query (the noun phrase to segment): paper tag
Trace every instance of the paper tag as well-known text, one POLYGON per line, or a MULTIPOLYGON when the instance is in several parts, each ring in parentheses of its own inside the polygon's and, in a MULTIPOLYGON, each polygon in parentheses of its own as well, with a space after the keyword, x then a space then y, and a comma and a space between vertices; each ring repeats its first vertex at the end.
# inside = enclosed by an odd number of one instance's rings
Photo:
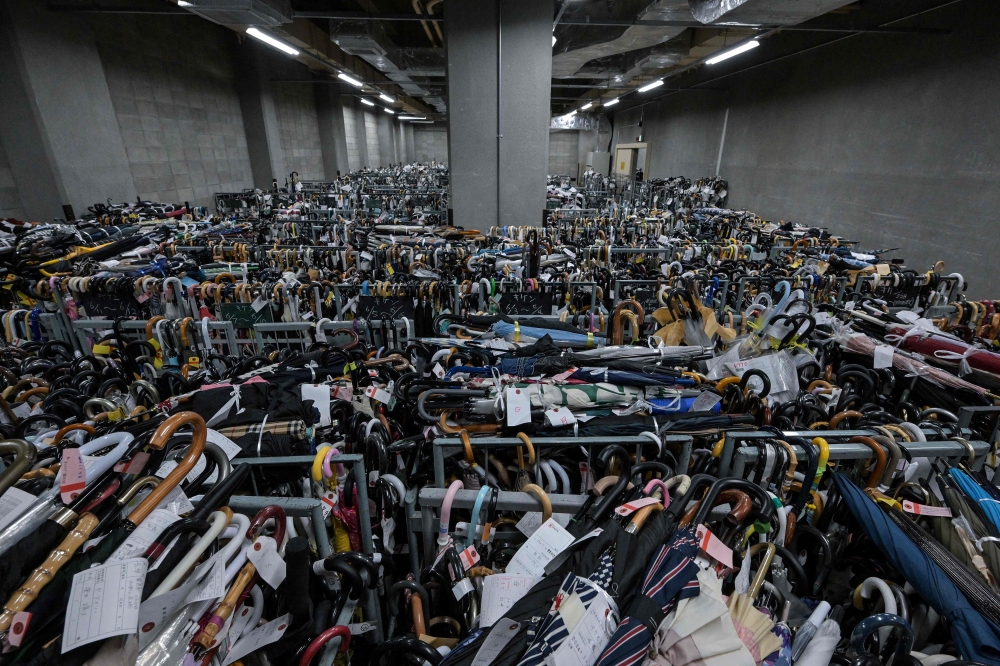
POLYGON ((108 559, 106 563, 121 561, 141 556, 144 552, 168 526, 180 519, 178 515, 166 510, 158 508, 151 512, 149 516, 140 523, 137 527, 108 559))
POLYGON ((19 647, 25 636, 33 614, 26 611, 20 611, 13 616, 10 626, 10 631, 7 638, 9 644, 13 647, 19 647))
POLYGON ((551 378, 555 381, 564 381, 574 374, 578 370, 575 368, 568 368, 566 371, 555 375, 551 378))
POLYGON ((856 303, 855 301, 850 301, 845 304, 845 309, 848 311, 852 311, 855 309, 856 303))
POLYGON ((473 582, 468 578, 463 578, 452 587, 452 592, 456 600, 460 600, 475 589, 473 582))
POLYGON ((467 571, 480 561, 480 556, 474 545, 468 547, 459 553, 459 558, 463 566, 465 571, 467 571))
POLYGON ((746 594, 750 586, 750 568, 751 560, 748 549, 743 558, 740 569, 735 578, 734 584, 736 593, 746 594))
POLYGON ((251 304, 252 309, 256 312, 258 312, 268 305, 268 301, 258 296, 251 304))
POLYGON ((505 390, 506 404, 506 418, 507 426, 511 427, 531 422, 531 407, 527 389, 510 387, 505 390))
POLYGON ((922 515, 936 517, 952 517, 952 513, 949 507, 938 507, 913 503, 907 500, 903 500, 902 505, 904 511, 918 515, 922 515))
POLYGON ((516 526, 525 536, 530 537, 542 526, 542 512, 527 512, 519 521, 516 526))
POLYGON ((539 581, 539 577, 508 574, 488 575, 484 580, 480 626, 485 627, 491 626, 498 620, 539 581))
POLYGON ((194 506, 184 492, 180 485, 174 487, 160 503, 157 507, 163 509, 177 515, 183 515, 189 513, 194 510, 194 506))
POLYGON ((893 366, 893 361, 894 351, 893 347, 886 345, 876 344, 874 348, 874 358, 873 369, 890 368, 893 366))
MULTIPOLYGON (((582 615, 572 626, 567 618, 566 627, 571 633, 550 658, 554 666, 592 666, 600 655, 617 626, 617 617, 608 602, 606 595, 598 595, 591 602, 582 615)), ((574 595, 568 599, 578 598, 574 595)))
POLYGON ((364 251, 360 253, 361 258, 367 261, 371 261, 374 258, 373 255, 366 251, 364 251))
POLYGON ((628 502, 616 508, 615 513, 620 516, 625 516, 629 515, 640 508, 661 502, 661 500, 651 497, 646 497, 628 502))
POLYGON ((390 394, 384 390, 374 385, 367 388, 365 394, 370 398, 372 398, 379 402, 388 404, 391 398, 390 394))
POLYGON ((65 618, 62 646, 62 654, 82 645, 114 636, 135 633, 137 629, 142 590, 148 566, 146 559, 137 558, 119 562, 113 562, 79 572, 74 576, 65 618))
POLYGON ((140 604, 138 624, 139 648, 143 649, 157 634, 157 629, 182 606, 199 601, 218 599, 225 594, 225 563, 215 555, 214 557, 196 569, 185 584, 167 592, 150 598, 140 604), (205 565, 211 565, 208 576, 204 576, 206 569, 205 565))
MULTIPOLYGON (((493 662, 503 649, 517 634, 521 628, 521 624, 504 617, 495 622, 496 626, 489 634, 483 642, 473 661, 471 666, 488 666, 493 662)), ((483 618, 487 617, 484 610, 480 620, 480 627, 490 626, 494 623, 487 624, 483 618)), ((486 581, 496 576, 489 576, 486 581)))
POLYGON ((545 411, 545 416, 547 421, 551 426, 555 427, 571 425, 577 422, 576 418, 568 407, 555 407, 545 411))
POLYGON ((227 666, 256 650, 280 639, 288 628, 290 620, 290 614, 286 614, 252 631, 238 640, 226 657, 223 666, 227 666))
POLYGON ((277 544, 273 538, 263 535, 258 537, 247 551, 247 559, 254 564, 260 577, 273 588, 277 588, 286 576, 286 564, 277 551, 277 544))
POLYGON ((554 520, 550 518, 520 547, 506 568, 506 573, 520 574, 532 576, 543 575, 545 567, 553 558, 568 547, 574 540, 573 536, 554 520))
POLYGON ((322 504, 321 508, 323 512, 324 518, 328 517, 337 504, 337 494, 333 491, 326 491, 320 498, 321 504, 322 504))
POLYGON ((707 528, 703 525, 699 525, 696 532, 699 540, 699 549, 715 560, 723 564, 729 568, 733 568, 732 550, 721 541, 707 528))
POLYGON ((303 400, 313 400, 313 406, 320 412, 320 427, 327 427, 331 425, 331 399, 330 386, 323 384, 301 384, 301 396, 303 400))
POLYGON ((230 618, 231 622, 228 630, 223 638, 221 631, 217 636, 217 640, 224 646, 220 650, 220 654, 224 648, 227 655, 231 648, 239 639, 245 631, 253 615, 253 606, 247 606, 244 602, 239 611, 230 618))
POLYGON ((335 390, 335 398, 341 400, 349 402, 353 399, 353 387, 349 386, 344 386, 342 387, 337 387, 335 390))
POLYGON ((374 487, 375 483, 379 479, 380 474, 378 470, 371 470, 368 474, 368 483, 369 487, 374 487))
POLYGON ((442 379, 445 375, 445 371, 443 367, 439 363, 435 363, 432 372, 438 379, 442 379))
POLYGON ((12 406, 12 412, 17 418, 22 420, 27 417, 31 415, 31 407, 27 402, 22 402, 12 406))
POLYGON ((721 396, 710 391, 704 391, 694 401, 690 409, 691 412, 709 411, 722 400, 721 396))
POLYGON ((374 630, 376 626, 373 622, 361 622, 357 623, 349 624, 348 627, 352 636, 367 633, 374 630))
POLYGON ((23 513, 31 504, 37 497, 27 492, 17 488, 11 487, 0 496, 0 532, 4 529, 23 513))
POLYGON ((64 504, 70 504, 86 487, 86 470, 80 450, 76 448, 67 448, 63 450, 61 459, 60 494, 64 504))
POLYGON ((682 257, 682 261, 687 261, 693 258, 694 254, 694 248, 689 246, 685 250, 682 257))

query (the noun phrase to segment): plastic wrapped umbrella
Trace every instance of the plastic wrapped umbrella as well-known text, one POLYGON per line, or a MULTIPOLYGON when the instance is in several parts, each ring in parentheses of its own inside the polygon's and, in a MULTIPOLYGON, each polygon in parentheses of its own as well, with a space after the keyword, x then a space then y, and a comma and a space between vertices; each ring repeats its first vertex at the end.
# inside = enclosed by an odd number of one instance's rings
POLYGON ((610 638, 607 646, 595 666, 632 666, 641 662, 660 622, 678 600, 697 596, 699 589, 697 581, 698 567, 693 560, 698 548, 698 541, 693 527, 676 531, 669 543, 661 548, 652 562, 643 581, 641 594, 636 596, 629 606, 627 615, 610 638))
MULTIPOLYGON (((912 540, 889 515, 868 498, 861 489, 848 478, 840 473, 834 473, 833 477, 839 493, 862 529, 891 563, 935 610, 948 620, 953 640, 965 659, 991 665, 1000 665, 1000 626, 989 620, 975 608, 952 577, 973 576, 969 571, 938 544, 940 551, 935 551, 934 558, 929 552, 932 546, 927 542, 924 549, 912 540), (950 569, 948 574, 938 563, 939 558, 950 569), (950 556, 954 568, 947 563, 950 556)), ((992 597, 977 598, 977 605, 1000 607, 1000 601, 991 593, 992 597)), ((984 592, 966 584, 970 594, 976 597, 984 592)))

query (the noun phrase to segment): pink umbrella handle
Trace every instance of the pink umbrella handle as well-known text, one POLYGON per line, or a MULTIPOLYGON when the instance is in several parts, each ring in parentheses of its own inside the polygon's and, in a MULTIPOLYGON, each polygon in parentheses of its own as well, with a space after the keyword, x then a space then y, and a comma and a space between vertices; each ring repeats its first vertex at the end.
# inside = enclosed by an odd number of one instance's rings
MULTIPOLYGON (((334 474, 330 464, 330 460, 333 455, 340 455, 338 448, 331 448, 325 455, 323 463, 323 468, 324 476, 328 478, 333 478, 334 474)), ((337 478, 345 476, 345 469, 343 464, 338 462, 337 464, 337 478)))
POLYGON ((663 480, 657 478, 653 478, 647 483, 644 489, 644 494, 648 496, 654 489, 658 487, 662 490, 663 498, 663 505, 664 509, 669 508, 670 500, 669 490, 663 480))
POLYGON ((456 495, 459 490, 464 488, 464 483, 460 480, 454 480, 447 490, 446 494, 441 506, 440 515, 440 519, 439 536, 437 541, 440 546, 445 546, 448 542, 448 536, 450 517, 452 504, 456 495))

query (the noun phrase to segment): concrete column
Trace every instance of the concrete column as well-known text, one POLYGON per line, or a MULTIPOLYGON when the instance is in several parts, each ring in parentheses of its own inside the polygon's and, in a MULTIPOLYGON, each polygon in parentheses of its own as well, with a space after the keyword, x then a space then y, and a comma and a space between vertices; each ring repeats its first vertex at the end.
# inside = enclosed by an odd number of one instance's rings
POLYGON ((63 205, 71 205, 78 216, 96 202, 134 200, 136 193, 123 140, 90 24, 78 16, 48 12, 45 4, 27 0, 7 0, 0 9, 0 79, 3 91, 0 106, 0 137, 6 147, 13 177, 17 183, 27 217, 44 221, 64 216, 63 205))
POLYGON ((330 83, 326 80, 315 83, 314 88, 319 126, 320 142, 322 153, 324 171, 328 180, 332 180, 338 171, 342 174, 346 174, 350 172, 343 112, 341 106, 341 92, 340 85, 336 83, 330 83))
POLYGON ((548 129, 550 116, 551 40, 554 0, 483 0, 475 3, 461 2, 445 3, 448 56, 449 159, 451 170, 451 197, 455 225, 483 229, 493 225, 539 225, 545 204, 545 185, 548 157, 548 129), (500 116, 498 125, 498 50, 500 65, 500 116))
POLYGON ((270 188, 275 178, 282 186, 289 171, 286 167, 270 80, 272 78, 265 46, 260 46, 253 39, 245 39, 235 47, 235 57, 237 69, 241 74, 241 80, 237 87, 246 136, 249 158, 255 188, 270 188))
POLYGON ((417 161, 414 139, 413 129, 413 125, 409 123, 405 123, 402 128, 408 163, 417 161))
POLYGON ((388 166, 396 161, 395 157, 394 142, 393 121, 390 115, 379 109, 377 119, 377 126, 379 141, 380 162, 378 166, 388 166))
POLYGON ((357 137, 361 168, 377 166, 378 156, 370 156, 368 151, 367 130, 364 113, 366 108, 372 108, 362 104, 355 97, 354 104, 355 116, 357 137))

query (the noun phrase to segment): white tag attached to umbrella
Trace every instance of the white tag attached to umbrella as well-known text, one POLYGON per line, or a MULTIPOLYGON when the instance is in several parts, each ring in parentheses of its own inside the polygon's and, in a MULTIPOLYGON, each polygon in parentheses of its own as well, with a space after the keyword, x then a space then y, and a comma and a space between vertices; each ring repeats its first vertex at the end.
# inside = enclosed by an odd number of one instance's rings
MULTIPOLYGON (((550 658, 552 666, 591 666, 597 660, 617 626, 617 614, 610 604, 610 597, 604 594, 598 594, 575 623, 571 624, 566 617, 566 629, 571 633, 550 658)), ((575 595, 568 599, 575 599, 575 595)))
POLYGON ((136 633, 137 629, 142 590, 149 562, 141 558, 134 558, 125 561, 109 563, 79 572, 73 578, 69 601, 67 605, 63 634, 62 654, 82 645, 114 636, 136 633))
POLYGON ((519 548, 506 569, 507 573, 519 574, 535 576, 542 575, 545 567, 553 558, 574 542, 574 537, 551 517, 519 548))
POLYGON ((4 529, 26 510, 38 497, 17 488, 11 487, 0 497, 0 532, 4 529))
POLYGON ((168 526, 180 519, 177 515, 163 509, 154 509, 146 519, 142 521, 128 537, 106 561, 108 563, 125 560, 131 558, 140 556, 168 526))
MULTIPOLYGON (((489 634, 482 644, 471 666, 487 666, 492 663, 502 650, 520 630, 522 624, 506 618, 502 618, 496 622, 497 626, 489 634)), ((488 626, 483 624, 481 619, 481 626, 488 626)), ((494 577, 490 576, 487 580, 494 577)))
POLYGON ((749 549, 743 558, 740 570, 737 575, 734 582, 735 586, 735 593, 746 594, 750 586, 750 562, 749 549))
POLYGON ((64 504, 69 504, 85 489, 87 480, 86 468, 79 448, 67 448, 62 451, 60 473, 60 494, 64 504))
POLYGON ((227 666, 259 648, 275 642, 281 638, 289 626, 290 614, 286 614, 262 626, 255 629, 236 642, 223 662, 223 666, 227 666))
POLYGON ((323 384, 301 384, 301 391, 302 400, 313 400, 313 406, 320 412, 320 427, 327 427, 331 425, 331 401, 330 386, 323 384))
POLYGON ((273 538, 259 535, 247 552, 247 559, 254 564, 262 579, 273 588, 277 588, 286 576, 286 564, 277 551, 277 544, 273 538))
POLYGON ((891 368, 893 364, 894 348, 888 345, 876 344, 874 348, 874 356, 873 367, 874 369, 891 368))
POLYGON ((505 392, 506 402, 506 414, 507 426, 511 427, 531 422, 531 405, 527 390, 513 387, 508 387, 505 392))
POLYGON ((499 621, 504 621, 501 617, 539 581, 540 577, 508 574, 494 574, 484 578, 483 584, 482 608, 480 618, 480 627, 488 627, 499 621))
POLYGON ((570 409, 566 407, 554 407, 544 412, 546 419, 551 426, 555 427, 571 425, 578 421, 570 409))

